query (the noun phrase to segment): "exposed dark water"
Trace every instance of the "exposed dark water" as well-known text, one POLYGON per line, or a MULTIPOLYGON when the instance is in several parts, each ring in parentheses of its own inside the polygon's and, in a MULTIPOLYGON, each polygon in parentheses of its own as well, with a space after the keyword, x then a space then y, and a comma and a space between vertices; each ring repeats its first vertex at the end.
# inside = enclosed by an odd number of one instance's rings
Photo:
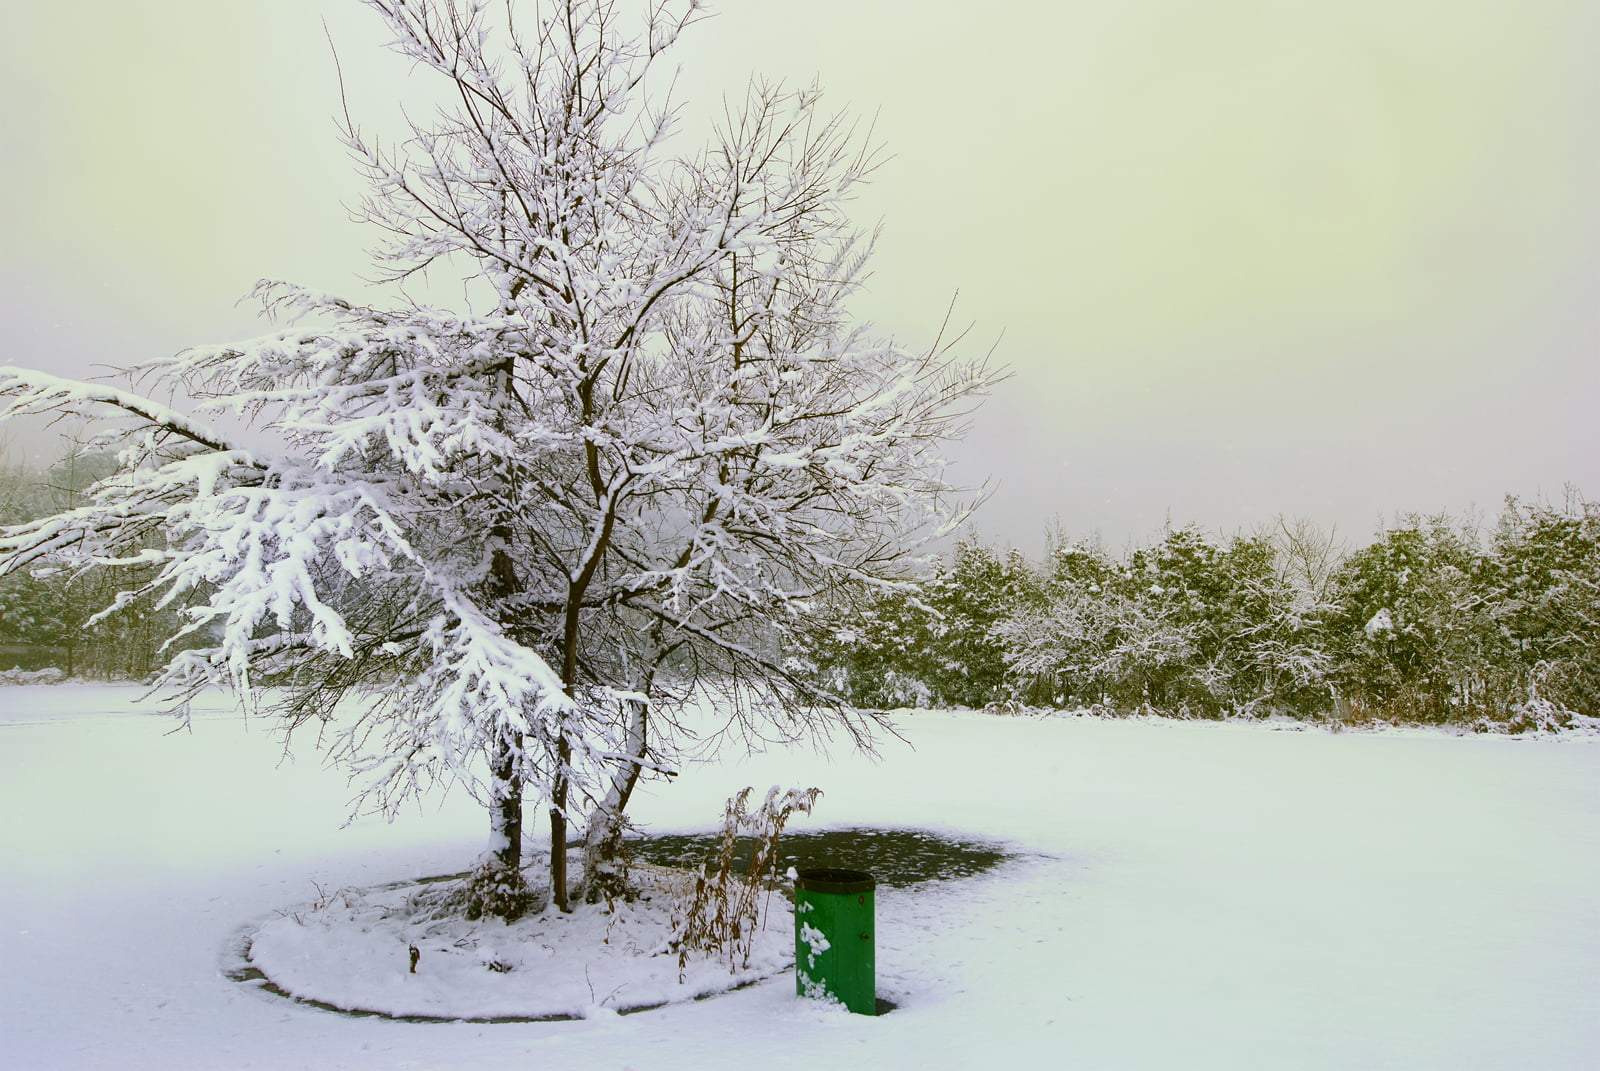
MULTIPOLYGON (((959 879, 974 876, 995 867, 1011 855, 1001 845, 957 839, 926 830, 857 828, 833 830, 785 832, 779 846, 781 858, 779 873, 791 866, 797 869, 828 868, 864 871, 872 875, 880 887, 905 887, 921 882, 959 879)), ((718 840, 714 834, 648 836, 627 841, 632 858, 659 865, 697 867, 713 850, 718 840)), ((735 871, 747 866, 753 845, 744 840, 736 853, 735 871)))

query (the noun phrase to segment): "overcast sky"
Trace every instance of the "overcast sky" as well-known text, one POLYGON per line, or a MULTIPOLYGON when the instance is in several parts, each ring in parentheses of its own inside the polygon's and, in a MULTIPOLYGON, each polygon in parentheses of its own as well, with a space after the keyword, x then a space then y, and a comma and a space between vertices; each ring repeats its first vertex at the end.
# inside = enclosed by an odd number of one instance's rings
MULTIPOLYGON (((872 289, 856 311, 907 343, 926 344, 955 292, 976 351, 1004 332, 996 357, 1014 370, 952 453, 958 478, 995 486, 976 527, 1034 553, 1054 518, 1071 537, 1100 532, 1113 546, 1149 537, 1169 517, 1231 533, 1283 513, 1311 518, 1359 543, 1396 510, 1496 510, 1504 493, 1557 495, 1567 481, 1600 496, 1600 75, 1600 5, 1590 0, 962 0, 728 0, 685 41, 680 95, 706 104, 758 74, 822 86, 829 100, 871 119, 890 159, 856 207, 862 222, 884 222, 872 289)), ((334 135, 339 93, 323 23, 338 45, 357 118, 381 130, 409 73, 356 0, 79 2, 14 5, 0 49, 3 320, 0 360, 74 375, 264 330, 238 299, 263 275, 356 295, 371 239, 341 207, 362 192, 334 135)))

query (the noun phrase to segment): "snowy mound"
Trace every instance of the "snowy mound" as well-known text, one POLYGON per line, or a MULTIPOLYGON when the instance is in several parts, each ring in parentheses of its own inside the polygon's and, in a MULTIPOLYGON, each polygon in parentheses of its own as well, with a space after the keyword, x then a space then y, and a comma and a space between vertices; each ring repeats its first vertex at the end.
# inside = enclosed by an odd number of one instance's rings
POLYGON ((705 997, 765 979, 793 965, 792 908, 782 895, 772 894, 764 922, 748 955, 735 964, 694 954, 683 965, 671 941, 676 931, 674 882, 683 880, 681 872, 643 866, 634 871, 644 893, 632 902, 578 906, 570 915, 551 908, 509 923, 493 919, 471 921, 430 909, 427 884, 418 883, 321 893, 316 901, 280 913, 247 935, 243 952, 250 968, 237 973, 290 997, 344 1011, 407 1018, 484 1020, 593 1018, 705 997))

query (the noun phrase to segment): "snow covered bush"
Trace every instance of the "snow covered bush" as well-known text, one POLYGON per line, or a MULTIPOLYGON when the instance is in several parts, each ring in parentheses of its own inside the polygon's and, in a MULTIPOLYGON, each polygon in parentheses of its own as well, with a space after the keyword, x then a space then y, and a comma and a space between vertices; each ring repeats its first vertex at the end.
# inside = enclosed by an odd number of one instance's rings
POLYGON ((0 670, 0 685, 50 685, 59 684, 66 680, 65 672, 53 666, 37 670, 26 670, 18 668, 0 670))
POLYGON ((820 597, 856 587, 896 590, 917 540, 949 523, 950 494, 938 456, 989 375, 940 347, 914 354, 849 319, 873 241, 850 222, 844 205, 874 163, 846 117, 823 112, 816 92, 755 83, 701 148, 675 154, 651 73, 698 14, 694 2, 651 4, 638 27, 611 0, 567 0, 518 22, 515 8, 456 0, 367 0, 412 66, 441 80, 455 104, 396 144, 367 139, 347 118, 344 137, 371 186, 364 216, 387 235, 375 258, 383 275, 399 281, 444 265, 471 278, 460 309, 350 300, 267 280, 254 293, 280 327, 242 345, 199 347, 134 369, 141 391, 67 381, 32 369, 0 368, 3 414, 120 415, 102 441, 118 450, 116 470, 89 487, 85 503, 9 530, 0 541, 0 569, 58 560, 128 568, 133 579, 110 604, 183 608, 159 682, 180 700, 220 682, 291 730, 305 726, 367 785, 363 803, 389 812, 433 786, 462 782, 490 811, 492 860, 480 873, 486 911, 518 902, 525 797, 548 807, 552 899, 566 907, 568 826, 580 822, 593 876, 624 829, 627 800, 641 775, 673 769, 679 757, 673 700, 708 693, 746 734, 842 731, 866 742, 874 724, 785 657, 821 627, 820 597))

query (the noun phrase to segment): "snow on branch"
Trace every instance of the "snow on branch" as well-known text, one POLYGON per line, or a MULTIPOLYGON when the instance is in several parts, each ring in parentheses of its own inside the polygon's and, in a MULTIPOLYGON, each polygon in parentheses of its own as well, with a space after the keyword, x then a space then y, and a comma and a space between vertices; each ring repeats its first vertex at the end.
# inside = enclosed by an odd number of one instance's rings
POLYGON ((450 104, 398 142, 378 145, 345 117, 343 136, 371 187, 363 214, 385 234, 376 262, 384 278, 401 281, 444 261, 471 280, 460 309, 359 302, 267 279, 253 293, 276 329, 243 344, 196 347, 134 369, 137 384, 193 400, 192 411, 238 435, 116 388, 90 387, 12 368, 0 374, 5 412, 73 414, 106 407, 133 418, 114 472, 88 490, 88 504, 4 535, 0 561, 123 562, 140 578, 128 598, 152 598, 185 614, 161 682, 180 696, 222 682, 290 727, 308 726, 368 784, 367 800, 387 810, 428 786, 460 779, 492 809, 496 851, 512 858, 522 790, 548 801, 557 840, 575 801, 593 802, 589 843, 617 833, 634 780, 677 763, 650 728, 672 719, 655 699, 706 684, 736 698, 741 718, 822 733, 837 725, 867 743, 874 720, 853 713, 792 655, 822 623, 821 601, 904 584, 920 546, 955 523, 968 497, 947 482, 941 451, 995 377, 982 361, 957 360, 948 343, 914 354, 851 319, 876 234, 851 224, 847 203, 876 166, 878 148, 847 116, 823 111, 818 90, 754 82, 700 150, 677 154, 667 139, 675 108, 656 92, 653 67, 701 11, 693 0, 651 2, 633 25, 613 0, 563 0, 518 23, 517 8, 462 0, 368 0, 401 53, 437 80, 450 104))
POLYGON ((104 407, 136 417, 152 430, 167 435, 174 435, 215 451, 232 453, 242 459, 249 458, 250 453, 232 446, 223 435, 171 408, 114 387, 86 383, 14 366, 0 366, 0 421, 15 416, 48 414, 59 417, 79 417, 90 420, 104 415, 104 407))

